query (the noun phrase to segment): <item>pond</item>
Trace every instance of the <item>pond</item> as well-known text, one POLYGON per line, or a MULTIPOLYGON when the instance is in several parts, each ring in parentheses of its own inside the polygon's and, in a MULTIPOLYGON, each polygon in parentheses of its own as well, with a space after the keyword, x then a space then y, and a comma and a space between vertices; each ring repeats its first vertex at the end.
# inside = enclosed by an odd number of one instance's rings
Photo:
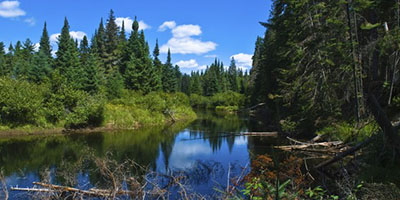
MULTIPOLYGON (((147 166, 152 170, 164 174, 169 174, 180 171, 190 176, 188 183, 192 191, 211 197, 218 194, 214 188, 222 188, 226 187, 228 172, 231 177, 240 175, 249 164, 253 155, 268 151, 268 147, 279 142, 277 138, 265 138, 231 135, 235 133, 253 131, 264 131, 258 128, 257 122, 241 116, 219 116, 212 112, 198 112, 198 119, 188 124, 177 124, 165 127, 154 127, 131 131, 123 131, 83 134, 74 134, 40 137, 25 137, 0 139, 0 166, 8 186, 33 187, 32 182, 41 181, 45 178, 44 172, 48 172, 51 178, 51 182, 57 184, 64 184, 63 180, 53 176, 54 171, 63 169, 68 171, 85 155, 91 153, 96 156, 110 158, 120 163, 129 158, 142 166, 147 166)), ((85 165, 85 169, 75 172, 78 180, 77 185, 86 187, 97 186, 102 180, 94 172, 96 167, 92 165, 85 165)), ((27 194, 10 190, 10 199, 25 199, 27 194)))

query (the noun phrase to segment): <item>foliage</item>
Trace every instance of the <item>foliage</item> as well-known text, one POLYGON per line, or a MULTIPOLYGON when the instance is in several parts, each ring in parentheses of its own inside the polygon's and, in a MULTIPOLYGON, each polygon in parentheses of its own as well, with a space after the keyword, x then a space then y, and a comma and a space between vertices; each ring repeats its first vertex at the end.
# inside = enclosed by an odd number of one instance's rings
POLYGON ((45 92, 45 88, 25 81, 19 81, 8 78, 0 78, 0 121, 2 124, 11 125, 12 127, 20 125, 32 124, 40 126, 41 119, 43 110, 43 106, 44 100, 43 95, 45 92))
POLYGON ((303 160, 294 156, 291 156, 285 159, 278 165, 279 163, 266 154, 257 156, 251 163, 251 172, 244 178, 246 187, 243 192, 252 199, 295 199, 304 194, 304 188, 307 184, 307 180, 300 170, 303 164, 303 160))
POLYGON ((362 141, 373 135, 374 133, 378 132, 378 126, 374 123, 365 124, 364 126, 360 127, 358 127, 355 123, 351 124, 346 122, 342 122, 337 124, 333 124, 324 128, 317 132, 317 134, 322 135, 327 135, 331 137, 331 138, 335 140, 348 141, 362 141))
POLYGON ((161 92, 152 92, 146 95, 136 92, 126 91, 121 98, 113 100, 105 106, 105 119, 106 127, 125 128, 135 128, 140 126, 153 125, 161 125, 171 120, 169 114, 173 115, 174 119, 178 121, 193 119, 197 116, 192 110, 190 106, 188 97, 182 93, 176 93, 172 94, 161 92))

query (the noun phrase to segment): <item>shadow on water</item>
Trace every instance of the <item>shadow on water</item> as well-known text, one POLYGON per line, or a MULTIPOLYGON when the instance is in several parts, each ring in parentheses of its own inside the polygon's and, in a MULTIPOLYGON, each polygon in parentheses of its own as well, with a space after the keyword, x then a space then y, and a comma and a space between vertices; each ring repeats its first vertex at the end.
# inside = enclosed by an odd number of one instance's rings
MULTIPOLYGON (((199 111, 197 120, 190 123, 176 124, 172 126, 143 128, 139 130, 129 131, 119 131, 103 133, 77 134, 41 137, 28 136, 28 137, 0 140, 0 167, 6 177, 6 181, 9 186, 32 187, 32 182, 44 179, 43 171, 49 168, 50 173, 63 170, 74 174, 80 184, 93 185, 101 185, 102 179, 95 169, 95 165, 88 163, 79 166, 84 169, 75 170, 82 158, 90 154, 98 157, 107 157, 120 163, 128 159, 133 160, 140 165, 161 173, 183 173, 188 175, 190 186, 197 192, 209 195, 216 193, 213 188, 216 184, 226 184, 228 166, 232 174, 239 174, 245 165, 250 163, 251 155, 265 153, 271 149, 265 146, 277 145, 281 140, 274 138, 235 136, 231 133, 258 131, 251 121, 244 116, 231 115, 223 116, 217 115, 213 112, 199 111)), ((60 184, 68 183, 68 181, 53 175, 52 182, 60 184)), ((11 197, 17 194, 12 192, 11 197)))

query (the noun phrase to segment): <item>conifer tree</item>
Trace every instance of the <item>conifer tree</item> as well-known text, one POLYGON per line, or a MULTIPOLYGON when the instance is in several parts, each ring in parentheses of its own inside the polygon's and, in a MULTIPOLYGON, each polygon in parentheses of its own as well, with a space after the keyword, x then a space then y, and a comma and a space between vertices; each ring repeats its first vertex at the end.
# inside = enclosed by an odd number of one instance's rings
POLYGON ((86 65, 86 63, 88 59, 90 52, 90 50, 88 40, 86 35, 85 35, 82 40, 79 46, 80 60, 82 65, 86 65))
POLYGON ((39 51, 38 53, 34 55, 32 65, 28 72, 28 80, 39 84, 45 82, 50 79, 49 78, 51 73, 51 66, 49 62, 49 58, 45 51, 39 51))
POLYGON ((5 46, 3 42, 0 42, 0 75, 4 75, 3 76, 5 75, 5 70, 6 72, 5 68, 6 64, 5 59, 6 54, 5 56, 5 46))
POLYGON ((65 18, 64 25, 62 29, 61 34, 58 39, 58 49, 56 53, 57 57, 55 61, 55 68, 60 70, 61 75, 65 75, 68 70, 74 68, 79 68, 80 65, 78 51, 75 44, 74 40, 71 37, 69 33, 69 26, 67 18, 65 18))
POLYGON ((42 34, 39 45, 40 43, 39 51, 40 51, 44 53, 44 55, 48 56, 49 59, 53 58, 52 57, 52 53, 51 55, 52 50, 51 48, 50 41, 47 29, 47 24, 45 21, 42 34))
POLYGON ((106 43, 106 35, 103 22, 103 18, 102 17, 97 31, 95 35, 95 40, 97 47, 96 49, 98 54, 100 58, 102 63, 101 62, 104 71, 106 71, 107 54, 106 43))
POLYGON ((126 64, 124 58, 125 58, 125 54, 127 51, 127 40, 125 30, 125 23, 123 20, 122 25, 121 30, 120 30, 118 43, 117 52, 118 59, 117 61, 117 65, 119 68, 120 73, 122 74, 124 73, 124 69, 126 64))
POLYGON ((167 60, 163 67, 162 81, 163 85, 163 91, 168 92, 175 92, 177 83, 175 71, 171 61, 171 55, 170 48, 168 51, 167 60))
POLYGON ((153 69, 155 74, 155 78, 154 79, 155 83, 154 90, 162 90, 163 88, 162 77, 163 67, 162 63, 159 59, 160 52, 159 49, 158 40, 157 38, 155 47, 153 51, 153 69))
POLYGON ((4 55, 2 67, 0 70, 1 70, 0 75, 5 76, 7 76, 11 74, 14 64, 14 55, 13 55, 15 50, 14 49, 13 44, 12 46, 11 42, 8 48, 8 53, 4 55))
POLYGON ((228 77, 230 89, 231 90, 235 92, 238 92, 238 77, 236 63, 234 58, 232 56, 230 67, 229 65, 228 73, 228 77))
POLYGON ((119 30, 119 29, 115 21, 115 18, 113 10, 110 10, 109 18, 108 18, 105 31, 105 40, 106 56, 105 63, 106 71, 111 70, 109 69, 117 67, 118 62, 119 60, 118 49, 119 41, 120 39, 118 34, 119 30))

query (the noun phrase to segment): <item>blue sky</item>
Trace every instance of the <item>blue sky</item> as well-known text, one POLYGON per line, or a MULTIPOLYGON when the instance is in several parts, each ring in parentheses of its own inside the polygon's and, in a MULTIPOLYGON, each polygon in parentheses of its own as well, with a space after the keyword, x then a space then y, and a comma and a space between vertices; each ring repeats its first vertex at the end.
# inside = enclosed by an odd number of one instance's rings
MULTIPOLYGON (((86 35, 90 38, 98 26, 101 17, 107 19, 110 9, 113 9, 119 23, 123 21, 128 24, 136 15, 143 29, 152 50, 158 38, 161 49, 161 59, 165 62, 167 48, 172 50, 172 61, 181 66, 182 72, 189 72, 193 70, 201 69, 213 62, 216 56, 223 61, 225 65, 229 65, 230 57, 234 56, 240 66, 249 70, 254 49, 254 44, 257 36, 262 36, 265 30, 258 22, 267 20, 271 6, 270 0, 199 0, 195 1, 181 0, 87 0, 78 1, 74 0, 30 0, 6 1, 0 0, 0 41, 4 41, 7 47, 10 42, 14 44, 18 40, 29 38, 35 43, 39 41, 44 21, 47 21, 49 34, 55 40, 62 27, 64 17, 67 16, 72 31, 71 35, 79 39, 86 35)), ((58 49, 55 41, 52 49, 58 49)))

